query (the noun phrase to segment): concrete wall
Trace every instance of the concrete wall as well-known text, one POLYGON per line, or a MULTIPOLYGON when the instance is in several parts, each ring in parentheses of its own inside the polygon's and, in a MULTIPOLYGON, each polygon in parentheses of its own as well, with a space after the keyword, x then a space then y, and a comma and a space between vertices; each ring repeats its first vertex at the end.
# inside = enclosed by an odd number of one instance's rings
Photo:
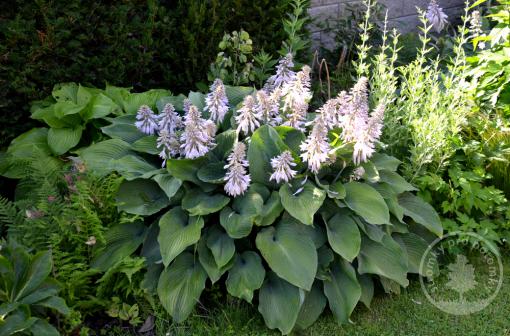
MULTIPOLYGON (((326 48, 330 48, 334 47, 333 37, 325 32, 319 27, 318 23, 324 22, 329 19, 337 19, 346 14, 345 9, 348 4, 353 4, 360 1, 352 0, 311 0, 311 6, 308 12, 314 20, 310 27, 315 46, 320 44, 326 48)), ((378 2, 386 6, 388 13, 390 28, 397 27, 401 33, 405 33, 415 31, 419 23, 416 10, 416 6, 426 10, 429 0, 379 0, 378 2)), ((464 0, 438 0, 439 4, 450 18, 460 16, 463 10, 464 0)))

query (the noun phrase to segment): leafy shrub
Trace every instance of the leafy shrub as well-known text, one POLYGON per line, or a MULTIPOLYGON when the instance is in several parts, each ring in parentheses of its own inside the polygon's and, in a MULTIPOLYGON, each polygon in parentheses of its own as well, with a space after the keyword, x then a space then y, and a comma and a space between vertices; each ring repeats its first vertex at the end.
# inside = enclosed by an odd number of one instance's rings
POLYGON ((107 82, 114 85, 133 86, 138 91, 156 87, 165 87, 173 90, 184 91, 195 87, 195 83, 206 80, 205 75, 217 52, 216 48, 224 33, 243 28, 250 33, 255 45, 269 52, 277 51, 286 35, 280 21, 291 8, 288 0, 263 0, 255 2, 246 0, 214 1, 195 0, 191 1, 176 1, 156 0, 146 1, 130 0, 121 2, 43 1, 17 1, 0 3, 0 32, 2 63, 0 70, 0 108, 9 113, 3 113, 1 118, 0 145, 6 144, 13 136, 31 127, 34 123, 28 123, 28 102, 41 99, 50 93, 54 83, 79 81, 88 86, 101 87, 107 82))
POLYGON ((57 295, 60 289, 59 284, 49 276, 52 268, 50 251, 40 252, 34 255, 29 254, 25 248, 12 241, 8 244, 2 243, 0 253, 0 298, 2 302, 0 306, 0 334, 5 335, 22 334, 35 335, 59 335, 57 329, 44 318, 44 311, 50 309, 65 315, 69 314, 69 309, 63 299, 57 295))

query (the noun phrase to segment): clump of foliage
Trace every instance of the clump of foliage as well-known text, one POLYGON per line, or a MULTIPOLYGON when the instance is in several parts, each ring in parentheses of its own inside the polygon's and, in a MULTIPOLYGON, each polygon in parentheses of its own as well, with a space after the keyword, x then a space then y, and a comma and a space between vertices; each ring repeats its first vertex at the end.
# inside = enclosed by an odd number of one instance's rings
POLYGON ((134 86, 136 91, 144 91, 156 87, 165 87, 182 92, 195 88, 195 83, 207 80, 206 75, 209 65, 216 57, 216 48, 225 32, 243 29, 250 32, 254 44, 271 53, 276 52, 286 35, 280 21, 292 8, 289 0, 263 0, 255 2, 246 0, 224 1, 213 0, 172 1, 154 0, 143 2, 132 0, 120 2, 84 2, 75 0, 63 2, 47 1, 15 1, 0 3, 1 18, 0 23, 0 54, 2 58, 0 69, 0 108, 10 113, 1 115, 0 145, 6 144, 16 135, 32 127, 35 123, 28 123, 28 102, 44 98, 50 93, 55 83, 78 81, 87 86, 100 87, 107 83, 120 86, 134 86))
POLYGON ((50 275, 52 268, 51 256, 49 251, 38 253, 34 255, 27 252, 26 248, 12 241, 8 244, 2 242, 0 246, 0 299, 2 303, 0 307, 0 335, 59 335, 58 330, 47 320, 49 310, 65 315, 71 313, 64 299, 58 296, 60 285, 50 275))

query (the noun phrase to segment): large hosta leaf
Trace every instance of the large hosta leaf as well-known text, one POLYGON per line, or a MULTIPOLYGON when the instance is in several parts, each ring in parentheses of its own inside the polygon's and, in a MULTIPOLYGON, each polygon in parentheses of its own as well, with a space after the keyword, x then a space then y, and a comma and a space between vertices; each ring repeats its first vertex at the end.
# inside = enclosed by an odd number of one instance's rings
POLYGON ((204 225, 204 220, 200 217, 188 216, 183 209, 179 207, 175 207, 162 216, 159 222, 160 230, 158 240, 164 265, 167 266, 182 252, 189 246, 195 244, 200 238, 202 229, 204 225))
POLYGON ((182 185, 182 181, 177 178, 174 177, 167 173, 163 174, 159 174, 154 176, 153 179, 157 182, 159 186, 165 193, 170 200, 177 192, 181 186, 182 185))
POLYGON ((301 191, 295 195, 289 184, 282 185, 279 192, 282 204, 286 211, 292 216, 304 224, 311 225, 313 224, 313 219, 315 214, 320 208, 326 197, 326 192, 323 190, 317 187, 311 182, 306 182, 301 191))
POLYGON ((83 128, 79 126, 74 128, 51 128, 48 132, 48 144, 51 149, 55 154, 59 155, 63 154, 67 152, 78 144, 81 138, 83 128))
POLYGON ((217 265, 212 252, 206 245, 207 235, 204 235, 200 240, 197 246, 198 253, 200 262, 203 267, 207 273, 213 284, 219 280, 223 274, 229 270, 234 264, 234 260, 232 259, 225 265, 221 267, 217 265))
POLYGON ((385 235, 381 243, 376 242, 363 236, 360 254, 358 257, 358 272, 361 274, 367 273, 380 275, 393 280, 405 287, 408 285, 407 274, 408 266, 405 254, 399 244, 392 239, 389 235, 385 235))
POLYGON ((183 209, 187 210, 191 215, 196 216, 207 215, 219 211, 225 207, 229 203, 230 199, 224 195, 218 194, 208 194, 201 191, 199 188, 187 190, 185 195, 182 201, 182 205, 183 209))
POLYGON ((338 213, 325 222, 327 231, 328 240, 332 249, 346 260, 351 261, 358 255, 361 243, 361 235, 357 225, 353 218, 350 215, 348 210, 342 209, 338 209, 338 213))
POLYGON ((229 101, 229 105, 234 107, 240 103, 241 102, 242 102, 245 96, 253 94, 254 90, 252 87, 234 86, 225 85, 225 89, 226 95, 229 101))
POLYGON ((406 233, 408 234, 396 235, 395 239, 401 246, 406 253, 408 261, 409 273, 419 273, 423 276, 428 276, 425 274, 420 272, 420 267, 421 261, 429 245, 424 239, 417 235, 413 233, 406 233))
POLYGON ((380 170, 384 169, 390 171, 396 171, 401 162, 402 161, 400 161, 394 157, 384 154, 378 153, 374 153, 370 160, 375 166, 378 170, 380 170))
POLYGON ((354 268, 345 260, 335 260, 331 269, 331 279, 324 281, 324 292, 328 299, 329 305, 330 308, 338 322, 343 323, 349 322, 349 318, 361 296, 361 287, 357 280, 354 268))
POLYGON ((280 277, 286 280, 296 286, 309 291, 313 283, 317 268, 318 259, 314 243, 310 237, 302 234, 298 226, 301 225, 293 222, 283 220, 274 227, 268 227, 260 231, 256 239, 256 246, 261 251, 262 255, 273 271, 280 277))
POLYGON ((350 182, 345 185, 346 193, 345 202, 351 209, 366 220, 369 224, 388 224, 390 219, 389 216, 389 210, 382 196, 373 188, 367 184, 356 182, 350 182))
POLYGON ((260 257, 256 252, 250 251, 246 251, 236 256, 234 265, 229 272, 226 282, 227 289, 230 295, 243 299, 251 303, 253 296, 253 292, 261 287, 266 273, 260 257))
POLYGON ((105 235, 105 242, 104 246, 99 246, 91 265, 91 267, 102 271, 106 271, 123 258, 132 254, 142 243, 145 237, 146 229, 142 221, 134 221, 136 222, 115 225, 108 230, 105 235))
POLYGON ((159 279, 157 291, 160 300, 163 306, 172 317, 174 322, 179 323, 185 320, 190 314, 198 300, 204 288, 207 277, 206 273, 196 258, 190 253, 185 252, 178 256, 174 262, 162 272, 159 279))
POLYGON ((159 168, 151 164, 138 155, 127 155, 114 161, 115 170, 128 180, 133 180, 139 178, 147 179, 159 172, 159 168))
POLYGON ((358 280, 361 286, 361 294, 360 301, 368 308, 370 308, 371 302, 374 295, 374 284, 372 278, 372 276, 368 274, 363 274, 358 276, 358 280))
POLYGON ((327 302, 326 298, 323 293, 322 284, 318 281, 316 281, 309 292, 306 293, 305 299, 301 307, 298 317, 296 321, 296 325, 298 328, 303 330, 311 326, 319 317, 322 313, 325 307, 327 302))
POLYGON ((208 236, 206 242, 208 247, 211 251, 214 257, 216 263, 220 268, 225 266, 232 258, 235 252, 235 247, 234 240, 218 227, 214 227, 209 230, 208 236))
POLYGON ((101 128, 102 132, 110 137, 120 139, 126 142, 131 144, 145 137, 145 134, 140 131, 135 125, 136 119, 136 115, 125 115, 120 117, 112 118, 107 118, 112 124, 101 128))
POLYGON ((171 175, 183 181, 187 181, 192 182, 198 185, 203 186, 208 185, 202 181, 198 178, 197 174, 200 168, 207 164, 207 158, 203 157, 195 159, 171 159, 167 160, 167 169, 171 175))
POLYGON ((220 214, 220 223, 232 238, 237 239, 245 237, 249 235, 256 219, 261 215, 263 207, 263 197, 253 189, 251 187, 243 196, 235 198, 231 208, 227 207, 222 210, 220 214))
POLYGON ((248 158, 250 166, 250 172, 253 182, 261 183, 267 185, 275 187, 275 183, 269 181, 272 170, 270 163, 270 160, 288 148, 282 140, 276 130, 270 126, 266 125, 263 125, 253 133, 248 151, 248 158))
POLYGON ((99 175, 106 175, 116 170, 115 164, 116 160, 121 158, 131 153, 130 145, 124 141, 119 139, 112 139, 104 141, 92 145, 78 152, 89 170, 99 175))
POLYGON ((99 93, 92 96, 89 102, 88 107, 82 115, 83 119, 85 120, 101 118, 105 117, 111 114, 115 114, 117 115, 121 113, 121 109, 112 99, 101 93, 99 93))
POLYGON ((379 173, 381 181, 388 183, 394 191, 398 194, 402 193, 406 191, 413 191, 418 190, 414 186, 407 182, 403 177, 396 173, 391 171, 385 170, 380 170, 379 173))
POLYGON ((133 214, 143 215, 146 216, 151 215, 159 211, 169 205, 169 199, 163 190, 159 187, 157 183, 151 180, 139 179, 131 181, 124 181, 120 187, 117 196, 118 209, 133 214))
POLYGON ((404 208, 404 214, 412 218, 416 222, 424 226, 430 231, 438 236, 442 236, 443 230, 440 219, 438 215, 432 206, 424 201, 420 198, 410 193, 406 193, 399 196, 398 201, 400 205, 404 208))
POLYGON ((270 272, 267 277, 259 293, 259 305, 258 310, 262 315, 267 326, 272 329, 278 328, 282 334, 286 335, 291 332, 296 322, 302 304, 304 299, 304 294, 302 290, 285 281, 272 272, 270 272))

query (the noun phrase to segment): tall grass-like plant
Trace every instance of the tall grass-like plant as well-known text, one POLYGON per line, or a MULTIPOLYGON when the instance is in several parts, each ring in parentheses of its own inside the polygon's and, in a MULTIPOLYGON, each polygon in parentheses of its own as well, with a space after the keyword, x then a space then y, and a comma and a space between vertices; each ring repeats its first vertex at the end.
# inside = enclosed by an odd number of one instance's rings
MULTIPOLYGON (((454 54, 445 70, 441 68, 439 59, 430 60, 428 56, 432 48, 429 35, 432 26, 427 20, 424 12, 420 11, 419 15, 423 25, 420 36, 421 46, 416 59, 409 64, 395 68, 398 52, 398 35, 392 34, 391 48, 384 43, 378 56, 369 64, 366 55, 367 46, 362 43, 359 47, 361 57, 356 66, 358 73, 367 73, 370 65, 373 69, 371 83, 377 92, 390 102, 387 106, 382 141, 386 144, 388 152, 404 160, 403 172, 406 176, 412 179, 422 176, 428 172, 440 173, 448 166, 448 161, 461 143, 460 134, 472 109, 472 98, 467 81, 464 47, 468 40, 466 24, 467 18, 467 6, 466 15, 455 39, 454 54)), ((367 35, 371 25, 365 24, 365 35, 367 35)), ((366 1, 368 9, 372 2, 366 1)))

